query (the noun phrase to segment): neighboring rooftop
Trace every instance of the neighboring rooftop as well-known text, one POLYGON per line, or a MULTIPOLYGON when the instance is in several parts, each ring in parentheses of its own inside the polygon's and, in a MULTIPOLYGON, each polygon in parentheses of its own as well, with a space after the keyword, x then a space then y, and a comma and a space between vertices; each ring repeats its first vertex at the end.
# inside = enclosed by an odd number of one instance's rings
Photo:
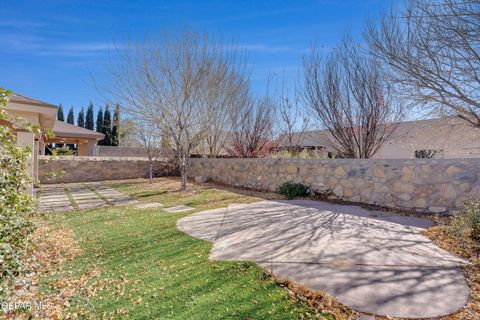
MULTIPOLYGON (((441 134, 453 126, 462 125, 463 122, 457 118, 453 117, 446 117, 444 118, 426 119, 401 122, 398 125, 392 138, 393 139, 402 139, 409 136, 417 138, 419 133, 418 130, 438 130, 441 134)), ((321 130, 307 131, 302 133, 297 132, 292 135, 293 141, 304 147, 325 147, 325 144, 331 137, 330 131, 326 130, 321 130)), ((286 139, 281 139, 280 145, 281 147, 288 146, 288 143, 286 139)))

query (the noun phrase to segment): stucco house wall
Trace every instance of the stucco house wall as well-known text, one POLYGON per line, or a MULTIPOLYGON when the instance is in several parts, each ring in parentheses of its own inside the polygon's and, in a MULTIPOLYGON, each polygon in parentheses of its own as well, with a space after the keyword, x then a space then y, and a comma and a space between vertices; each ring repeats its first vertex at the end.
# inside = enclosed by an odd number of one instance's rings
MULTIPOLYGON (((32 177, 32 178, 36 178, 37 168, 36 140, 39 138, 34 133, 23 130, 15 125, 15 118, 20 117, 24 121, 28 122, 33 125, 39 125, 43 130, 52 129, 55 119, 58 107, 38 100, 27 98, 18 94, 9 95, 9 100, 4 108, 10 118, 9 122, 5 123, 0 123, 0 125, 5 125, 11 127, 14 131, 16 135, 16 144, 25 149, 30 148, 31 152, 31 156, 27 164, 27 169, 32 177)), ((33 194, 33 183, 28 190, 30 194, 33 194)))
POLYGON ((375 154, 373 158, 378 159, 411 159, 415 158, 415 151, 422 150, 433 150, 442 151, 435 157, 448 159, 463 158, 480 158, 480 130, 466 124, 458 120, 450 119, 436 120, 428 120, 407 122, 400 124, 397 130, 390 140, 386 142, 382 148, 375 154))
MULTIPOLYGON (((35 99, 27 97, 14 93, 8 97, 8 101, 5 107, 2 107, 7 113, 10 119, 7 121, 0 121, 0 125, 7 126, 13 129, 16 135, 16 143, 23 148, 30 148, 31 152, 31 156, 28 162, 28 169, 34 181, 38 176, 38 154, 45 154, 45 145, 51 143, 70 143, 78 145, 78 154, 84 156, 93 155, 94 147, 98 141, 104 138, 103 134, 56 120, 58 110, 57 106, 35 99), (56 136, 48 139, 27 131, 16 125, 16 118, 21 118, 20 124, 26 122, 40 127, 42 132, 53 131, 56 136)), ((33 184, 29 191, 33 194, 33 184)))
MULTIPOLYGON (((393 135, 380 149, 372 158, 377 159, 416 159, 416 151, 436 151, 434 158, 454 159, 461 158, 480 158, 480 130, 469 125, 465 122, 457 118, 443 118, 441 119, 434 119, 410 121, 403 122, 398 125, 393 135)), ((330 135, 327 131, 323 130, 306 132, 299 137, 294 137, 294 142, 310 152, 326 157, 328 153, 334 151, 327 147, 326 141, 330 135)), ((285 147, 285 141, 281 141, 281 146, 285 147)))

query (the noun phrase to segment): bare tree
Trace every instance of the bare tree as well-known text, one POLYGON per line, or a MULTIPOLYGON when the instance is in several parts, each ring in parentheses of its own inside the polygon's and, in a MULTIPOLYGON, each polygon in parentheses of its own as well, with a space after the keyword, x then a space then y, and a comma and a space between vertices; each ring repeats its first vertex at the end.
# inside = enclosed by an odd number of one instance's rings
POLYGON ((292 156, 296 156, 300 153, 302 149, 301 145, 309 123, 309 119, 303 113, 303 109, 300 102, 301 98, 297 88, 293 97, 291 97, 285 87, 285 81, 283 81, 282 88, 278 104, 278 114, 279 112, 278 121, 278 130, 279 130, 281 147, 287 149, 292 156))
POLYGON ((444 115, 455 115, 475 127, 480 128, 480 0, 407 0, 406 10, 397 10, 382 16, 379 22, 370 21, 365 34, 373 54, 389 67, 389 75, 398 87, 399 91, 411 98, 427 111, 444 115))
POLYGON ((306 106, 322 127, 326 129, 329 134, 325 134, 323 143, 341 157, 354 158, 369 158, 374 155, 385 142, 390 138, 402 116, 401 104, 391 99, 388 86, 382 78, 382 71, 379 65, 367 55, 362 54, 360 48, 347 35, 338 47, 330 52, 325 59, 314 47, 309 55, 304 58, 303 65, 305 81, 304 96, 306 106))
POLYGON ((244 104, 242 109, 236 112, 231 114, 232 127, 233 131, 231 135, 232 146, 229 150, 229 154, 243 158, 253 158, 265 156, 273 152, 276 146, 274 125, 275 123, 275 105, 273 100, 267 96, 262 98, 251 98, 244 104))
POLYGON ((135 134, 136 126, 135 122, 133 120, 126 118, 127 119, 122 119, 122 125, 120 128, 120 146, 123 147, 135 147, 141 144, 137 138, 135 134))
MULTIPOLYGON (((218 41, 194 32, 184 31, 179 34, 169 35, 163 34, 157 38, 151 38, 139 43, 128 42, 119 52, 119 60, 112 61, 108 68, 111 80, 110 93, 125 106, 125 110, 137 114, 144 119, 149 119, 165 132, 163 136, 172 149, 181 174, 181 191, 187 188, 187 170, 191 153, 197 149, 204 140, 209 126, 213 121, 209 96, 234 94, 235 88, 230 88, 230 93, 225 93, 224 83, 242 74, 243 65, 238 63, 238 53, 233 46, 229 47, 218 41)), ((242 83, 242 81, 231 81, 231 83, 242 83)))
POLYGON ((151 185, 153 182, 153 170, 154 162, 159 159, 165 150, 162 145, 162 130, 158 127, 157 123, 150 118, 145 118, 139 117, 134 114, 132 114, 133 117, 126 120, 134 125, 131 135, 139 142, 144 149, 149 162, 149 181, 151 185))
MULTIPOLYGON (((227 152, 226 147, 228 143, 229 135, 232 129, 231 115, 237 113, 248 102, 249 96, 249 81, 248 77, 244 72, 244 68, 239 68, 236 74, 232 74, 228 77, 220 77, 212 80, 220 82, 208 85, 207 102, 207 108, 208 118, 211 119, 205 132, 205 141, 200 145, 201 153, 208 157, 217 157, 227 152)), ((228 71, 226 67, 225 65, 225 71, 228 71)))

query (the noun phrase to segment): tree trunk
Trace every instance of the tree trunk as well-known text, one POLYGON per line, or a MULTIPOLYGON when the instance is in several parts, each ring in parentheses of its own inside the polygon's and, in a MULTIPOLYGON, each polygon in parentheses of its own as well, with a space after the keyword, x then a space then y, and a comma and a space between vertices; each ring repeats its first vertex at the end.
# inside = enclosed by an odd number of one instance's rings
POLYGON ((181 191, 185 191, 187 188, 187 172, 188 160, 187 156, 182 155, 180 159, 180 164, 181 182, 181 191))
POLYGON ((151 161, 149 165, 149 180, 150 184, 153 184, 153 162, 151 161))

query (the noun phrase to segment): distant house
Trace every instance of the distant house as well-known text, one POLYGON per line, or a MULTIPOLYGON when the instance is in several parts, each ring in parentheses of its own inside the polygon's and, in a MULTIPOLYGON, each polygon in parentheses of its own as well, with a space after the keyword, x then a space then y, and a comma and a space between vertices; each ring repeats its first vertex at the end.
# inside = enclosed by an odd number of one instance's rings
MULTIPOLYGON (((373 157, 377 159, 403 159, 426 158, 480 158, 480 129, 473 128, 459 118, 447 118, 409 121, 400 123, 393 135, 380 149, 373 157)), ((293 141, 303 150, 323 156, 327 157, 334 154, 333 150, 329 149, 328 145, 325 141, 331 136, 327 130, 320 130, 316 131, 309 131, 302 134, 298 133, 294 134, 293 141)), ((280 141, 280 149, 288 149, 290 147, 285 138, 280 141)))

